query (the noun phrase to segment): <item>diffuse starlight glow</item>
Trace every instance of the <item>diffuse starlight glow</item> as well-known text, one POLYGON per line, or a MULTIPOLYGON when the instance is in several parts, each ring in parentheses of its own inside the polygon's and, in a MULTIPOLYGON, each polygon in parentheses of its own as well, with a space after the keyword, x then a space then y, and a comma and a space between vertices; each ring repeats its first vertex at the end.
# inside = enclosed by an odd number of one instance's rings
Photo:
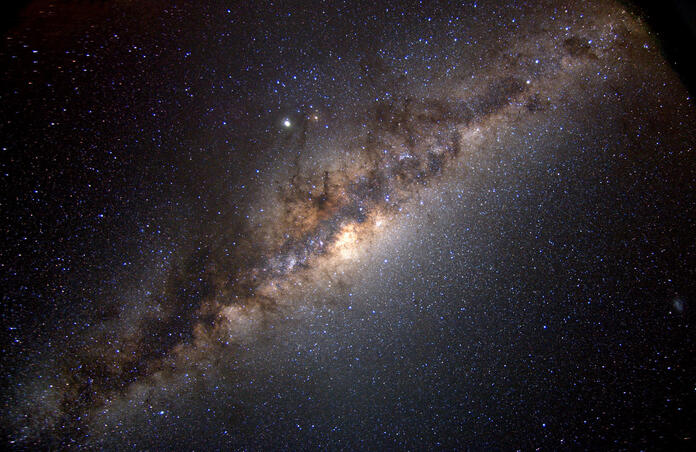
MULTIPOLYGON (((282 314, 298 307, 292 304, 324 275, 333 275, 342 280, 370 249, 395 231, 393 224, 404 221, 402 211, 412 209, 423 189, 444 189, 466 177, 461 167, 487 151, 483 145, 502 128, 512 127, 540 116, 553 115, 553 99, 591 74, 608 67, 613 71, 626 71, 625 64, 647 36, 631 17, 613 12, 590 21, 578 32, 560 24, 553 30, 522 38, 506 53, 493 56, 486 70, 471 76, 450 79, 433 88, 433 97, 405 97, 361 106, 358 123, 331 124, 338 130, 361 130, 348 135, 357 137, 334 150, 336 164, 307 174, 297 174, 273 187, 258 187, 258 203, 269 203, 269 213, 258 226, 249 221, 248 242, 232 248, 224 235, 215 242, 201 246, 170 272, 165 289, 148 301, 159 309, 143 315, 125 335, 96 345, 87 352, 77 350, 60 368, 62 381, 50 390, 58 412, 34 424, 27 438, 48 431, 81 428, 113 401, 128 397, 135 386, 156 385, 226 351, 228 345, 252 340, 255 331, 275 322, 282 322, 282 314)), ((280 124, 285 133, 303 135, 297 142, 306 142, 314 130, 285 117, 280 124)), ((319 121, 319 114, 311 112, 308 121, 319 121)))

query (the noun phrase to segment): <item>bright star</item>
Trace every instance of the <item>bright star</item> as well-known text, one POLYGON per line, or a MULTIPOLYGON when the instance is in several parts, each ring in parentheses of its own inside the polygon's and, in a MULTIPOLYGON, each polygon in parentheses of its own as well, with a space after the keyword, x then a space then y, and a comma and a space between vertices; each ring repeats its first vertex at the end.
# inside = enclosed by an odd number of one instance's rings
POLYGON ((283 125, 284 127, 288 128, 292 125, 290 120, 286 118, 285 120, 284 118, 283 125))

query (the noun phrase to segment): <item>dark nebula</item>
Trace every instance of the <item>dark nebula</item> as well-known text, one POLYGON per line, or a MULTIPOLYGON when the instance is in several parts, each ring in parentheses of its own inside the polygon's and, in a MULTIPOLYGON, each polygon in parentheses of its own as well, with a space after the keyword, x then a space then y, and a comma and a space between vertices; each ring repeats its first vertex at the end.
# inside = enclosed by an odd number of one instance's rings
POLYGON ((277 4, 206 2, 36 1, 16 10, 3 33, 0 133, 2 150, 2 430, 5 447, 20 449, 316 449, 665 449, 694 447, 696 391, 693 327, 696 256, 696 111, 684 73, 675 73, 648 9, 618 2, 461 2, 284 2, 277 4))

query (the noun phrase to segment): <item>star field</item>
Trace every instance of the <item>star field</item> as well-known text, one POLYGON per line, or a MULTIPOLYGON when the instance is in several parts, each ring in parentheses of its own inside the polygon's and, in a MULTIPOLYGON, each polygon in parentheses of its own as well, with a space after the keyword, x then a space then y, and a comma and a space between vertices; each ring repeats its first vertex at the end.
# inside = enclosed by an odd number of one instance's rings
POLYGON ((473 450, 690 448, 696 426, 693 339, 696 110, 685 79, 641 8, 605 0, 574 5, 557 2, 288 2, 257 4, 222 2, 34 1, 21 8, 1 37, 0 131, 3 235, 0 280, 2 291, 1 423, 4 446, 19 449, 469 449, 473 450))

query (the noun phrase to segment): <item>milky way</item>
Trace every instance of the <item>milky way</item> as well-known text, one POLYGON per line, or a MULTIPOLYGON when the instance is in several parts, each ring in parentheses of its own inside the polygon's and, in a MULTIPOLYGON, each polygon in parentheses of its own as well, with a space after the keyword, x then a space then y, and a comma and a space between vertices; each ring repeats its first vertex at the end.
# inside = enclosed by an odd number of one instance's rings
MULTIPOLYGON (((682 229, 694 221, 694 105, 677 76, 662 58, 646 24, 623 7, 606 1, 571 9, 554 2, 510 8, 500 3, 332 10, 317 19, 312 9, 238 10, 157 3, 161 15, 142 20, 160 23, 163 30, 132 42, 139 7, 123 2, 71 7, 84 12, 87 21, 110 22, 109 35, 93 39, 89 58, 103 58, 97 78, 105 86, 129 86, 129 92, 170 93, 161 111, 103 93, 66 106, 84 111, 60 121, 84 124, 77 134, 57 135, 55 145, 104 153, 104 160, 80 153, 78 172, 100 171, 117 182, 100 186, 104 194, 118 189, 119 158, 126 173, 122 186, 134 185, 143 168, 174 168, 169 191, 157 191, 167 169, 143 170, 132 218, 99 231, 110 244, 125 235, 154 234, 134 247, 116 245, 112 264, 97 266, 82 258, 82 273, 66 277, 83 295, 65 294, 56 320, 27 321, 42 309, 31 305, 6 315, 10 347, 32 341, 36 346, 13 350, 3 363, 5 440, 22 447, 363 448, 629 446, 653 441, 690 441, 685 376, 692 370, 687 311, 692 285, 693 235, 682 229), (176 48, 176 70, 141 80, 102 69, 114 52, 158 57, 176 48), (157 134, 181 135, 162 165, 139 154, 168 147, 147 137, 142 117, 155 117, 157 134), (198 94, 187 68, 206 66, 211 94, 198 94), (282 52, 320 61, 298 77, 282 64, 303 64, 282 52), (196 33, 239 39, 228 54, 196 33), (653 420, 625 420, 631 408, 648 414, 655 406, 667 407, 653 420), (667 387, 643 406, 640 392, 662 379, 667 387), (670 331, 652 341, 635 337, 643 323, 649 331, 670 331), (279 54, 266 60, 254 48, 259 39, 279 54), (166 246, 152 231, 165 224, 173 238, 166 246), (165 213, 153 214, 150 198, 167 199, 165 213), (136 265, 115 263, 125 255, 148 255, 136 265), (666 429, 679 412, 688 420, 666 429), (102 118, 83 118, 102 107, 102 118), (111 157, 110 148, 133 149, 111 157), (38 336, 13 331, 36 328, 38 336), (214 89, 231 90, 216 100, 214 89), (382 389, 365 389, 365 380, 382 389)), ((3 62, 18 52, 31 29, 21 23, 8 31, 3 62)), ((41 43, 42 64, 62 74, 61 44, 41 43)), ((6 127, 2 133, 10 148, 38 150, 52 139, 17 138, 6 127)), ((17 281, 4 284, 32 288, 31 271, 7 261, 17 281)), ((38 2, 26 14, 62 13, 38 2)), ((26 86, 2 92, 19 105, 26 86)), ((21 80, 21 67, 7 64, 10 81, 21 80)), ((85 81, 63 95, 68 99, 89 88, 85 81)), ((97 201, 89 214, 101 222, 105 215, 97 201)), ((43 164, 50 175, 69 163, 43 164)), ((90 237, 86 246, 97 250, 105 242, 90 237)), ((83 176, 55 176, 64 184, 83 176)))

